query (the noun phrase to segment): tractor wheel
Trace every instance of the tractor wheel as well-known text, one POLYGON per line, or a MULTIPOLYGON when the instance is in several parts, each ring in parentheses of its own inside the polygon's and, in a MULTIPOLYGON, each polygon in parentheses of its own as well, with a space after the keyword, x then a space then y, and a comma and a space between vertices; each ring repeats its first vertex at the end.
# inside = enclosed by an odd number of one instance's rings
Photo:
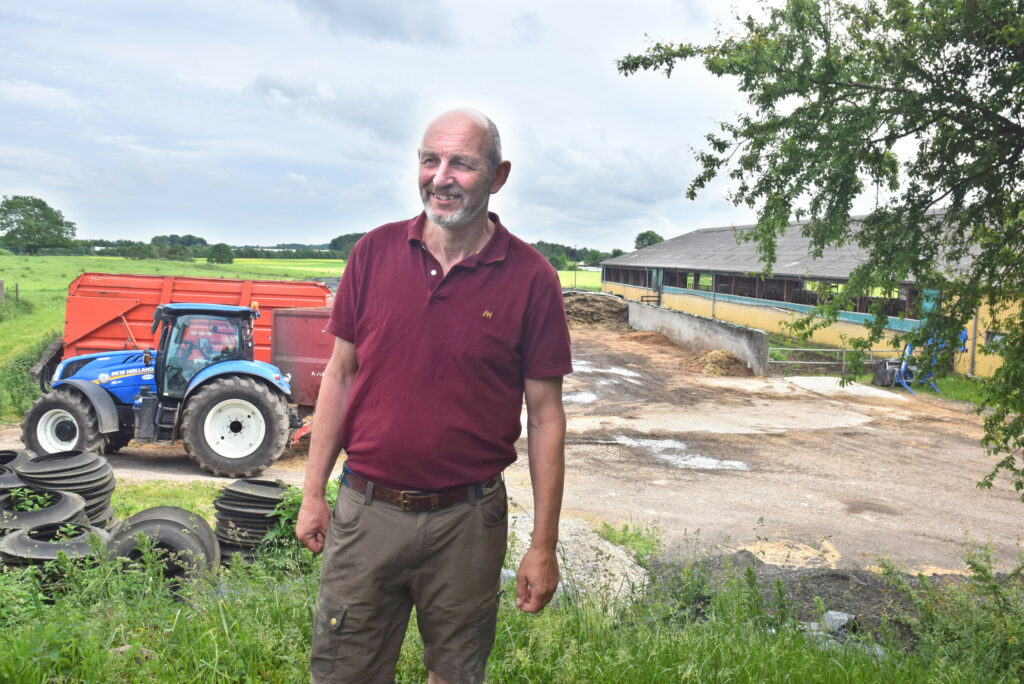
POLYGON ((199 389, 187 403, 182 417, 181 430, 184 446, 190 458, 202 468, 220 476, 237 477, 251 477, 261 472, 279 459, 285 448, 288 434, 288 420, 285 399, 254 378, 232 376, 217 379, 199 389))
POLYGON ((22 424, 22 441, 29 450, 41 455, 73 450, 103 453, 107 443, 107 437, 99 432, 96 414, 92 406, 82 394, 70 389, 59 388, 42 396, 32 404, 22 424))

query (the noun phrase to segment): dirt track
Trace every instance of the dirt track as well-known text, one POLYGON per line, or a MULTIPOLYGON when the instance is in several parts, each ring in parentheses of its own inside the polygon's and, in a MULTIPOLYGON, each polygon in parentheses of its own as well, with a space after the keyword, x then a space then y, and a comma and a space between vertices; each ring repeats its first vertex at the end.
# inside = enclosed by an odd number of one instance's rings
MULTIPOLYGON (((671 556, 680 557, 695 549, 754 549, 767 562, 783 565, 849 567, 870 566, 878 555, 897 560, 911 570, 947 572, 963 569, 957 544, 966 536, 992 543, 1006 567, 1018 549, 1024 507, 1004 480, 989 492, 974 486, 991 465, 980 446, 980 419, 961 404, 863 386, 841 390, 834 379, 812 378, 709 377, 699 372, 695 354, 673 345, 658 334, 589 329, 573 330, 575 373, 566 380, 565 395, 569 424, 564 515, 595 521, 658 523, 671 556)), ((190 479, 202 476, 179 449, 130 446, 111 458, 119 479, 190 479)), ((507 472, 511 496, 518 507, 528 509, 531 501, 524 440, 520 441, 522 459, 507 472)), ((303 457, 286 458, 263 476, 301 484, 303 457)), ((0 430, 0 448, 20 448, 16 426, 0 430)))

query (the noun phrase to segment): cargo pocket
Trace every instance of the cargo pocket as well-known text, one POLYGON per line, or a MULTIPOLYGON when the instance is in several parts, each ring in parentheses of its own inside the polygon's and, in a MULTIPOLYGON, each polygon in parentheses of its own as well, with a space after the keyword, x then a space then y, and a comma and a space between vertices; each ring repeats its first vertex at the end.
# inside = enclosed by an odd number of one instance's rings
POLYGON ((342 631, 348 611, 348 607, 344 605, 333 605, 328 601, 324 601, 318 596, 316 611, 313 622, 313 630, 310 657, 310 663, 314 681, 325 681, 330 679, 335 665, 342 653, 342 631))

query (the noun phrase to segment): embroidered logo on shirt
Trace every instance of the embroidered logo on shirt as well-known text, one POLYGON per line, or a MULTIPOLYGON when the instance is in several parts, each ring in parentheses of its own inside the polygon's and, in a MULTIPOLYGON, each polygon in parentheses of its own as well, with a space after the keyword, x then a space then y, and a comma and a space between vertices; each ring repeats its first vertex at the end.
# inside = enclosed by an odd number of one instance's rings
POLYGON ((482 315, 483 318, 491 319, 493 317, 493 313, 489 310, 485 310, 482 315))

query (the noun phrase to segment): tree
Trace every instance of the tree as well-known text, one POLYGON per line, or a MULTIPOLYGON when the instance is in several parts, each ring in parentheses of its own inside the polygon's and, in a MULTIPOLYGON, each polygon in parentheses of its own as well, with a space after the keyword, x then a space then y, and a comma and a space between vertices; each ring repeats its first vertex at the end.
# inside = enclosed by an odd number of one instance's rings
POLYGON ((210 248, 206 258, 208 263, 212 263, 229 264, 233 263, 234 256, 231 247, 225 243, 217 243, 210 248))
POLYGON ((159 248, 174 245, 181 245, 186 247, 203 246, 207 245, 207 241, 203 238, 189 234, 181 235, 171 234, 169 235, 158 235, 153 237, 150 242, 155 248, 159 248))
MULTIPOLYGON (((745 17, 738 32, 707 45, 654 43, 643 54, 626 56, 617 63, 620 73, 630 75, 641 69, 662 70, 668 77, 678 62, 697 58, 714 75, 735 77, 751 108, 706 136, 707 148, 696 154, 701 170, 685 192, 691 199, 720 173, 732 179, 731 202, 757 210, 757 225, 737 239, 755 241, 767 274, 774 263, 776 240, 794 217, 808 221, 800 228, 818 257, 826 247, 854 244, 866 251, 867 259, 851 273, 849 284, 817 313, 824 318, 803 318, 796 327, 804 333, 833 321, 848 302, 877 288, 892 290, 904 279, 944 293, 937 309, 928 312, 924 327, 903 336, 943 364, 959 345, 958 336, 980 303, 991 306, 1004 337, 986 349, 1000 351, 1004 365, 983 387, 983 410, 987 410, 983 444, 999 461, 979 485, 989 487, 1002 468, 1009 472, 1017 491, 1024 492, 1024 392, 1024 310, 1020 306, 1024 286, 1024 13, 1018 0, 791 0, 761 17, 745 17), (852 220, 852 206, 863 194, 875 202, 868 215, 852 220)), ((850 341, 857 350, 869 349, 881 337, 885 318, 879 302, 864 338, 850 341)))
POLYGON ((133 260, 156 259, 157 255, 155 248, 151 244, 135 243, 125 248, 124 253, 125 257, 133 260))
POLYGON ((338 251, 344 255, 340 258, 348 259, 355 244, 365 233, 355 233, 342 235, 335 238, 330 241, 328 248, 333 251, 338 251))
POLYGON ((563 254, 554 254, 548 257, 549 262, 556 271, 563 271, 570 270, 570 265, 565 255, 563 254))
POLYGON ((662 242, 664 238, 653 230, 648 230, 638 234, 635 240, 634 247, 637 250, 662 242))
POLYGON ((76 227, 74 223, 65 219, 61 211, 51 208, 44 200, 30 196, 5 196, 0 204, 0 232, 2 244, 14 247, 19 247, 29 254, 37 254, 39 249, 45 247, 68 247, 72 245, 76 227))
POLYGON ((188 247, 180 243, 177 243, 158 248, 159 258, 165 260, 170 260, 190 262, 195 259, 188 247))

